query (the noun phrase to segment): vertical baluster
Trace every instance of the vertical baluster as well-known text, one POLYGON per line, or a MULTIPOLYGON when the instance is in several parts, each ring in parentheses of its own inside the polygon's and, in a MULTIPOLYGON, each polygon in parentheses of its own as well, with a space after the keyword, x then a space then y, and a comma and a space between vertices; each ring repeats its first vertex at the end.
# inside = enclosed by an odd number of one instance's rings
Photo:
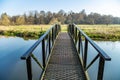
POLYGON ((85 37, 85 41, 84 54, 84 62, 83 60, 84 64, 84 70, 86 68, 87 60, 87 55, 88 45, 88 41, 85 37))
POLYGON ((72 37, 74 40, 74 25, 72 23, 72 31, 71 29, 72 33, 72 37))
POLYGON ((71 24, 71 37, 73 33, 72 31, 73 31, 72 27, 73 28, 71 24))
POLYGON ((49 35, 49 55, 51 51, 51 44, 50 40, 51 36, 50 34, 52 33, 50 31, 48 35, 49 35))
POLYGON ((69 34, 69 31, 70 23, 67 27, 67 31, 69 34))
POLYGON ((56 28, 57 34, 58 35, 59 30, 59 26, 58 24, 56 28))
POLYGON ((57 23, 55 26, 55 36, 54 41, 56 39, 57 31, 57 23))
POLYGON ((75 28, 75 46, 77 43, 77 28, 75 28))
POLYGON ((81 37, 81 33, 79 31, 78 38, 78 52, 80 55, 80 49, 81 37))
POLYGON ((31 57, 29 56, 26 60, 27 70, 28 80, 32 80, 32 68, 31 57))
POLYGON ((57 37, 59 29, 58 26, 59 26, 58 24, 56 28, 57 34, 56 32, 57 36, 56 34, 57 37))
POLYGON ((71 23, 69 26, 70 30, 70 35, 71 33, 71 23))
POLYGON ((98 75, 97 80, 103 80, 104 68, 105 60, 101 57, 100 57, 99 61, 99 65, 98 68, 99 66, 98 71, 98 75))
POLYGON ((73 24, 73 39, 75 42, 75 28, 73 24))
POLYGON ((42 55, 43 65, 44 69, 46 65, 45 60, 46 60, 45 55, 45 40, 43 38, 42 43, 42 55))
POLYGON ((52 29, 52 45, 53 47, 54 39, 54 26, 52 29))
POLYGON ((71 33, 70 30, 71 32, 71 25, 69 24, 68 28, 68 32, 71 33))

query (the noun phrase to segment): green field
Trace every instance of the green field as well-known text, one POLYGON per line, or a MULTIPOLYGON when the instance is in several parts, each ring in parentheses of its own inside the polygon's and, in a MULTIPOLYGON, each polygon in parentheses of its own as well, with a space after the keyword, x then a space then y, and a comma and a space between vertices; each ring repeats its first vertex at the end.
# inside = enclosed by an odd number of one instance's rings
POLYGON ((9 36, 16 36, 26 38, 32 38, 37 39, 38 38, 43 34, 45 34, 43 33, 51 27, 51 25, 21 25, 19 26, 0 26, 0 35, 9 36))
POLYGON ((105 25, 79 25, 80 28, 90 37, 95 40, 107 40, 111 41, 120 40, 120 25, 107 25, 109 26, 105 25))
MULTIPOLYGON (((120 25, 78 25, 88 36, 95 40, 100 40, 104 41, 102 40, 107 40, 111 41, 120 40, 120 25)), ((45 31, 49 29, 52 25, 21 25, 19 26, 0 26, 0 35, 9 36, 15 36, 22 37, 27 38, 25 37, 30 38, 36 38, 36 39, 40 37, 45 31)), ((65 32, 66 32, 67 28, 66 29, 67 25, 62 25, 61 28, 62 31, 65 32)))

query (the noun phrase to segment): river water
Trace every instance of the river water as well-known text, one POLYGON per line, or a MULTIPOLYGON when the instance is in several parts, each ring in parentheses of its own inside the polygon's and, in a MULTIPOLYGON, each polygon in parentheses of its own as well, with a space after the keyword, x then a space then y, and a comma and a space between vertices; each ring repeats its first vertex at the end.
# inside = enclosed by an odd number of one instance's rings
MULTIPOLYGON (((20 59, 20 58, 25 52, 27 50, 34 44, 36 40, 24 40, 23 38, 15 37, 0 37, 0 80, 27 80, 26 64, 25 61, 20 59)), ((110 61, 105 62, 105 63, 104 80, 120 80, 120 75, 119 77, 120 71, 120 53, 120 41, 114 41, 116 42, 108 41, 96 41, 97 44, 113 59, 110 61)), ((98 65, 98 60, 88 69, 88 73, 91 80, 96 80, 98 65)), ((33 79, 36 80, 39 78, 41 71, 41 70, 33 60, 32 63, 35 66, 32 66, 33 72, 33 79)), ((88 57, 89 57, 87 62, 89 63, 93 58, 93 57, 97 55, 97 53, 89 44, 88 53, 88 57)), ((37 57, 38 55, 40 56, 39 59, 41 62, 40 45, 36 51, 34 51, 37 57)))

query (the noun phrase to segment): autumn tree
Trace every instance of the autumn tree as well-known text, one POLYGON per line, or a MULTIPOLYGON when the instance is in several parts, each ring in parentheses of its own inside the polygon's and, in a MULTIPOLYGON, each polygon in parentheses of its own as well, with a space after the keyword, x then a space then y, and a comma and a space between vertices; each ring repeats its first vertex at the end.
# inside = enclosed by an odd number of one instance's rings
POLYGON ((56 23, 60 24, 60 23, 57 18, 52 18, 49 23, 50 24, 58 24, 56 23))
POLYGON ((25 23, 25 19, 24 16, 19 16, 16 20, 16 24, 19 25, 23 25, 25 23))
POLYGON ((1 16, 1 24, 6 26, 10 25, 10 21, 9 16, 5 13, 4 12, 1 16))
POLYGON ((39 24, 52 24, 56 23, 67 24, 71 23, 80 24, 108 24, 106 25, 111 24, 120 24, 120 17, 114 17, 111 15, 102 15, 98 13, 93 13, 93 12, 89 14, 86 14, 85 10, 84 9, 82 10, 78 13, 71 11, 67 12, 67 13, 63 10, 57 11, 59 12, 55 12, 47 11, 49 12, 41 11, 39 12, 35 11, 31 11, 28 13, 24 13, 23 15, 19 15, 9 16, 5 13, 2 14, 0 18, 0 24, 3 25, 14 25, 29 24, 31 25, 36 24, 34 25, 39 24))

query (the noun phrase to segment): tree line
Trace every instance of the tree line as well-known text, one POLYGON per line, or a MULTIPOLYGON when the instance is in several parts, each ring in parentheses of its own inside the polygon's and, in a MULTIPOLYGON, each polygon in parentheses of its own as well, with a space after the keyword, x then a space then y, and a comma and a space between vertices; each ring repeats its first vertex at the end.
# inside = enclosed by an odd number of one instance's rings
POLYGON ((108 24, 106 25, 111 24, 120 24, 120 17, 114 17, 111 15, 102 15, 98 13, 93 13, 91 12, 90 14, 86 14, 85 10, 80 11, 79 13, 74 13, 76 12, 71 11, 67 13, 63 10, 61 10, 55 13, 50 11, 47 12, 43 11, 37 12, 39 11, 30 11, 29 13, 25 13, 22 15, 20 15, 10 16, 6 13, 1 14, 0 21, 0 25, 30 25, 37 24, 35 25, 42 24, 55 24, 53 23, 66 24, 72 23, 79 24, 108 24))

